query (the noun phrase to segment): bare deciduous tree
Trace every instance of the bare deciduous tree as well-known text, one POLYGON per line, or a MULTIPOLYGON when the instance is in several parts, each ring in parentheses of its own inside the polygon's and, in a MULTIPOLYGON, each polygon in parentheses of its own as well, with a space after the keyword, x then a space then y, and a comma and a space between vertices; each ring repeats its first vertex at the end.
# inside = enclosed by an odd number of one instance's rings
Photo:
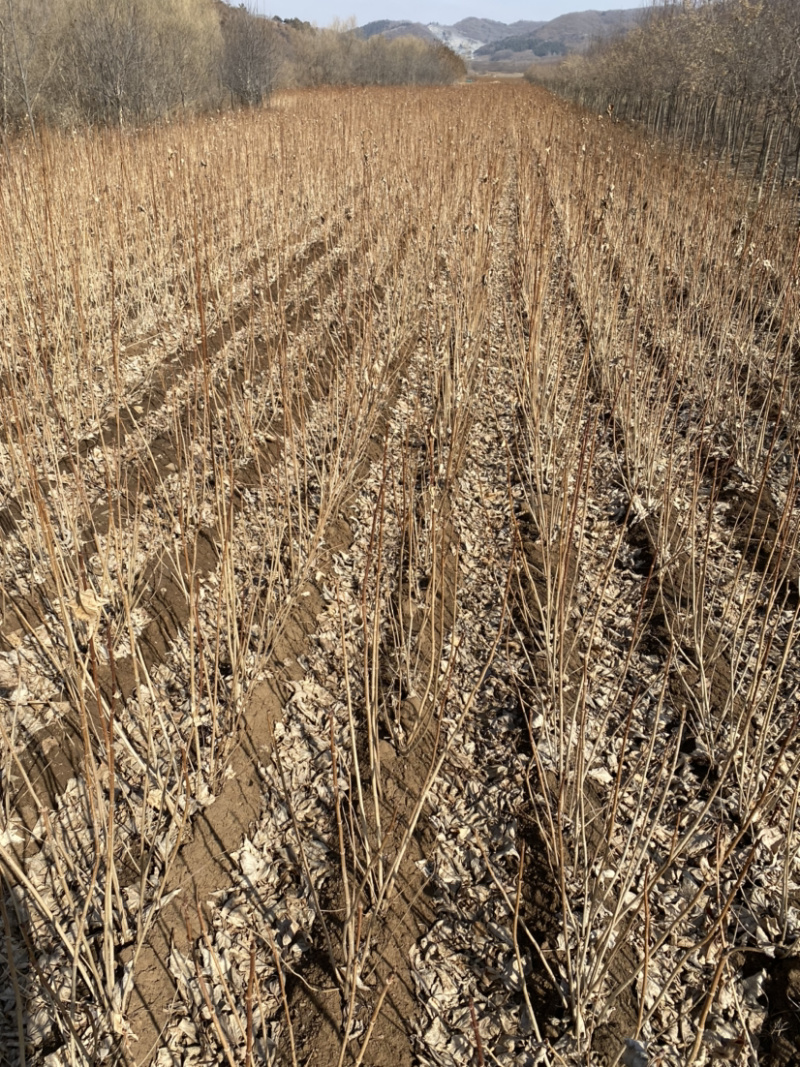
POLYGON ((223 48, 222 69, 222 82, 237 103, 247 106, 261 105, 276 86, 282 58, 282 39, 280 29, 273 21, 257 14, 252 6, 242 6, 225 13, 222 23, 223 48))
POLYGON ((232 7, 217 0, 0 0, 0 124, 6 128, 28 124, 35 138, 39 122, 117 124, 147 121, 183 110, 218 104, 224 88, 236 104, 253 106, 263 103, 281 82, 299 85, 354 84, 447 83, 465 75, 464 63, 448 49, 410 38, 390 41, 383 38, 361 39, 354 23, 343 23, 322 31, 295 19, 285 20, 265 18, 246 6, 232 7))
POLYGON ((117 122, 158 116, 194 101, 208 91, 211 69, 219 53, 220 40, 218 20, 210 0, 72 0, 65 10, 65 58, 61 68, 63 86, 77 113, 93 121, 117 122))
POLYGON ((41 94, 46 91, 59 55, 58 43, 49 32, 54 19, 54 0, 0 0, 0 78, 2 82, 2 124, 4 128, 21 120, 26 120, 35 139, 36 136, 36 114, 41 94))
MULTIPOLYGON (((627 36, 601 44, 583 59, 570 58, 551 79, 553 86, 593 108, 603 110, 610 104, 617 115, 643 122, 654 134, 675 136, 689 147, 701 144, 728 158, 737 170, 743 165, 762 185, 769 173, 777 180, 800 179, 800 4, 795 0, 695 0, 669 0, 653 8, 627 36)), ((537 68, 531 68, 530 77, 537 80, 537 68)))
POLYGON ((428 42, 412 37, 390 39, 377 34, 364 41, 353 26, 345 24, 306 37, 298 47, 297 73, 302 84, 356 84, 360 85, 449 84, 467 73, 462 59, 446 46, 428 42))

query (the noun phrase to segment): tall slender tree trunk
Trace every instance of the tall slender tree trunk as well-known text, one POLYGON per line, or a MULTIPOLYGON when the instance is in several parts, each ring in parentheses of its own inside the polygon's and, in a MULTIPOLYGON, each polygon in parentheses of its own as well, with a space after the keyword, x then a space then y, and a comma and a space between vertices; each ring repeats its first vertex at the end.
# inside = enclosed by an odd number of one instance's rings
POLYGON ((773 141, 775 124, 773 118, 767 118, 765 125, 765 129, 757 172, 758 200, 760 201, 763 195, 763 187, 773 141))
POLYGON ((22 61, 17 33, 15 13, 12 8, 11 0, 6 0, 8 15, 8 25, 15 61, 19 75, 23 98, 27 116, 34 142, 37 142, 37 133, 33 113, 29 87, 28 72, 26 64, 22 61))

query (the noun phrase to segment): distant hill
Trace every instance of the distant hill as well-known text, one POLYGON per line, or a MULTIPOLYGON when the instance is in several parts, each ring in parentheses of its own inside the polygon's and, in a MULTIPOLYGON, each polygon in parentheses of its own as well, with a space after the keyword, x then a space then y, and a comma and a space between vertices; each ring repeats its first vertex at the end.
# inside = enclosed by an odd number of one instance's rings
POLYGON ((522 35, 532 33, 547 24, 543 21, 528 21, 522 20, 509 24, 493 20, 473 17, 468 17, 454 24, 452 28, 458 31, 465 37, 486 43, 490 43, 512 35, 522 35))
POLYGON ((411 36, 432 42, 440 39, 423 23, 401 20, 379 20, 368 23, 357 29, 358 35, 364 38, 368 38, 381 34, 389 39, 406 36, 411 36))
POLYGON ((570 50, 563 42, 556 40, 540 40, 531 35, 521 37, 512 36, 479 48, 472 54, 475 59, 489 58, 487 59, 510 58, 511 54, 528 53, 536 57, 564 55, 570 50))
POLYGON ((386 19, 367 23, 355 32, 366 38, 380 34, 389 38, 412 36, 429 41, 440 40, 461 55, 480 61, 501 60, 505 58, 523 59, 557 55, 584 50, 594 40, 632 27, 641 15, 641 10, 587 11, 562 15, 548 22, 521 20, 508 24, 496 20, 473 17, 463 19, 451 26, 438 24, 386 19))
POLYGON ((587 11, 562 15, 540 26, 532 32, 521 34, 513 34, 503 38, 496 38, 475 51, 475 57, 493 58, 499 51, 520 52, 529 51, 536 55, 545 55, 547 46, 552 46, 553 53, 582 51, 596 39, 629 29, 641 18, 641 11, 636 9, 627 10, 587 11))

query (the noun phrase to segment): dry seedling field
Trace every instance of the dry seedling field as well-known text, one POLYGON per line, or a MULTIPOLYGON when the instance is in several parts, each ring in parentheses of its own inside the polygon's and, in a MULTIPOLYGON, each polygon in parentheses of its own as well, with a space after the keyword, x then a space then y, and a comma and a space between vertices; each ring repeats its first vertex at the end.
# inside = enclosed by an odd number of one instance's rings
POLYGON ((800 362, 797 205, 779 194, 761 198, 688 156, 677 160, 623 127, 517 83, 430 90, 329 91, 277 97, 269 109, 145 131, 45 135, 39 148, 12 143, 0 162, 0 872, 0 1059, 25 1065, 520 1065, 796 1064, 800 1033, 800 737, 798 733, 800 362))

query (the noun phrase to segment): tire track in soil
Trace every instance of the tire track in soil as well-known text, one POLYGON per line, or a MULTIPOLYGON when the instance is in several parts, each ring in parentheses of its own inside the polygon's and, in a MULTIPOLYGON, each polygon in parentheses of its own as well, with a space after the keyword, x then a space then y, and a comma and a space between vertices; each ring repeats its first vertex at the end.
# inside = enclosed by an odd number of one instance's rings
MULTIPOLYGON (((107 707, 129 700, 138 683, 139 663, 150 672, 163 663, 176 636, 189 621, 191 608, 186 596, 187 583, 197 583, 210 574, 218 564, 220 535, 215 529, 200 528, 177 565, 172 558, 161 557, 146 564, 137 582, 152 617, 138 638, 138 655, 117 658, 112 666, 98 666, 97 674, 101 696, 107 707)), ((32 785, 41 789, 39 797, 32 797, 23 779, 12 803, 24 827, 30 832, 37 823, 42 803, 51 810, 70 779, 82 770, 84 755, 84 724, 73 715, 65 715, 60 723, 37 732, 21 757, 21 766, 32 785)), ((313 321, 314 313, 336 286, 344 283, 349 271, 352 251, 336 259, 321 286, 297 304, 290 305, 276 334, 256 342, 256 364, 282 356, 289 343, 288 325, 297 333, 313 321)), ((181 461, 182 447, 175 431, 167 431, 150 443, 138 464, 130 463, 126 471, 128 512, 135 513, 137 491, 149 484, 155 485, 170 473, 170 464, 181 461)), ((31 630, 46 622, 50 598, 59 595, 51 585, 23 601, 5 601, 4 608, 14 612, 0 628, 0 650, 6 651, 11 647, 5 638, 22 630, 31 630)), ((274 440, 237 475, 239 492, 257 472, 278 463, 287 414, 275 429, 274 440)), ((308 384, 309 398, 318 399, 329 385, 335 369, 335 338, 319 362, 319 376, 308 384)), ((109 528, 115 517, 103 502, 93 512, 84 532, 91 542, 96 529, 109 528)), ((85 704, 95 736, 102 739, 103 725, 97 701, 88 695, 85 704)), ((251 326, 255 309, 246 308, 237 313, 240 331, 251 326)), ((212 339, 218 351, 233 338, 220 329, 212 339)), ((230 378, 233 387, 242 387, 245 372, 239 367, 230 378)), ((311 264, 326 253, 326 242, 316 242, 311 264)), ((203 357, 202 347, 188 353, 191 362, 203 357)), ((377 285, 373 296, 380 301, 384 295, 377 285)), ((188 416, 185 410, 180 423, 184 425, 188 416)), ((234 513, 239 509, 234 493, 234 513)))

